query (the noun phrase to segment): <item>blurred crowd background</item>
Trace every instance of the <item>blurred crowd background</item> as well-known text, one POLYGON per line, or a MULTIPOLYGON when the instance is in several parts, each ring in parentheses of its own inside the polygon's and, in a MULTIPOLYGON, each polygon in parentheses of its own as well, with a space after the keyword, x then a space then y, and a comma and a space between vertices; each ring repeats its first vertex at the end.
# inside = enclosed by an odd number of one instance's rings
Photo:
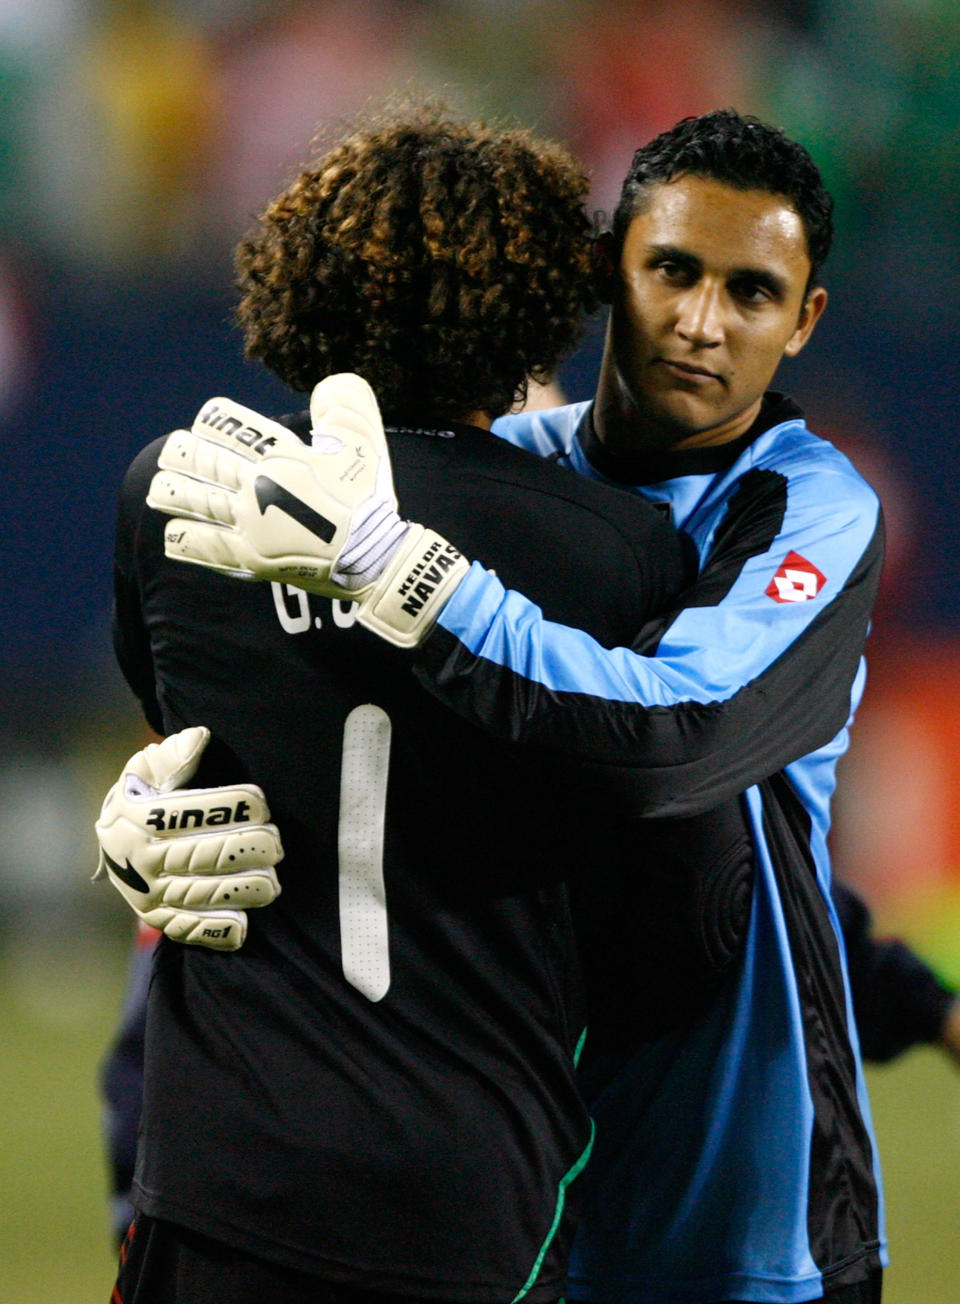
MULTIPOLYGON (((870 685, 843 775, 835 829, 837 868, 863 890, 883 927, 905 934, 945 978, 960 983, 960 485, 953 471, 960 381, 960 2, 952 0, 280 0, 0 0, 0 629, 0 821, 0 1037, 42 1058, 43 1035, 53 1036, 45 1088, 49 1102, 71 1055, 89 1115, 81 1119, 92 1188, 72 1197, 96 1221, 101 1194, 92 1085, 97 1055, 117 1010, 130 923, 115 894, 87 882, 96 855, 92 827, 102 794, 142 735, 137 709, 113 666, 109 630, 113 513, 120 476, 134 452, 220 392, 271 411, 289 411, 296 400, 243 357, 232 319, 232 248, 262 204, 294 174, 317 130, 390 91, 429 90, 470 115, 513 117, 564 140, 591 170, 594 208, 611 211, 634 147, 685 115, 728 104, 776 122, 811 148, 837 201, 838 240, 826 272, 831 306, 810 347, 779 379, 806 407, 813 427, 845 448, 884 497, 891 553, 872 640, 870 685)), ((571 399, 590 394, 603 322, 594 322, 557 380, 571 399)), ((0 1257, 18 1239, 10 1217, 0 1219, 0 1257)), ((12 1166, 37 1169, 30 1142, 22 1143, 12 1166)), ((39 1215, 27 1202, 23 1227, 39 1215)))

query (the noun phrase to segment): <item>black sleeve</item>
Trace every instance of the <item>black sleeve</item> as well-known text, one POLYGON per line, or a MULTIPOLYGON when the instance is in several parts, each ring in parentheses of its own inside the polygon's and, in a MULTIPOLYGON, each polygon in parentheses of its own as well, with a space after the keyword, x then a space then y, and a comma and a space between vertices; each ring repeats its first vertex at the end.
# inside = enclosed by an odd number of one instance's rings
POLYGON ((897 938, 878 939, 872 934, 870 913, 865 903, 852 890, 835 880, 833 886, 833 896, 846 945, 855 1014, 864 1058, 876 1062, 887 1062, 919 1043, 929 1043, 937 1038, 955 994, 940 981, 923 961, 897 938))
POLYGON ((119 498, 114 566, 113 633, 114 650, 123 675, 140 702, 148 723, 158 733, 164 732, 161 710, 156 695, 154 672, 148 632, 144 623, 135 563, 137 534, 150 481, 157 465, 156 458, 164 440, 159 440, 139 454, 127 472, 119 498))

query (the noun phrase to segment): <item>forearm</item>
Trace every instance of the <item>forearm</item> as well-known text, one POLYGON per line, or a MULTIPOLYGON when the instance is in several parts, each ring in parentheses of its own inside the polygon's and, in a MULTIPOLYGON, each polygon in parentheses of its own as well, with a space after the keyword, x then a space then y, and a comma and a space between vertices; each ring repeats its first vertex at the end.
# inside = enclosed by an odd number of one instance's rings
MULTIPOLYGON (((592 767, 612 792, 620 788, 633 816, 685 815, 707 810, 830 741, 847 723, 873 595, 873 580, 852 585, 793 638, 758 655, 755 640, 744 639, 744 655, 725 654, 725 680, 708 672, 711 648, 688 651, 677 634, 672 644, 664 640, 653 655, 603 647, 581 632, 544 620, 538 609, 474 568, 444 613, 438 627, 416 656, 414 673, 429 692, 474 725, 499 738, 536 747, 547 754, 592 767)), ((686 612, 691 628, 706 621, 698 612, 686 612)))

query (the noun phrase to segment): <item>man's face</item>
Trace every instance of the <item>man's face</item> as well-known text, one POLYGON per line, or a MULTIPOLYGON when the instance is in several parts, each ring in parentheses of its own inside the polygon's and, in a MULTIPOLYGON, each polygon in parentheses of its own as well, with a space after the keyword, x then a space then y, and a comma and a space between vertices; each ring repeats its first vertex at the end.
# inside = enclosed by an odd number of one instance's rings
POLYGON ((811 266, 801 218, 786 199, 760 190, 741 191, 711 179, 685 176, 650 188, 646 209, 633 218, 626 232, 615 289, 597 413, 599 434, 613 451, 629 452, 638 446, 689 447, 727 442, 748 430, 782 356, 793 356, 803 347, 826 303, 826 291, 817 288, 804 297, 811 266))

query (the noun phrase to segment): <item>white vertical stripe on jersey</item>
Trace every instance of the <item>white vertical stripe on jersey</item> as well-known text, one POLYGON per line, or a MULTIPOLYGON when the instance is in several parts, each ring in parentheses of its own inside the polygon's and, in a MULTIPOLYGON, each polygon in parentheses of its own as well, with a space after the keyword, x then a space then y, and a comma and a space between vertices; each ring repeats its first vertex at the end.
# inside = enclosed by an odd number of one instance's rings
POLYGON ((389 937, 383 863, 385 804, 392 724, 387 713, 372 703, 353 708, 344 724, 338 839, 340 932, 342 967, 346 979, 372 1002, 384 998, 390 986, 389 937))

